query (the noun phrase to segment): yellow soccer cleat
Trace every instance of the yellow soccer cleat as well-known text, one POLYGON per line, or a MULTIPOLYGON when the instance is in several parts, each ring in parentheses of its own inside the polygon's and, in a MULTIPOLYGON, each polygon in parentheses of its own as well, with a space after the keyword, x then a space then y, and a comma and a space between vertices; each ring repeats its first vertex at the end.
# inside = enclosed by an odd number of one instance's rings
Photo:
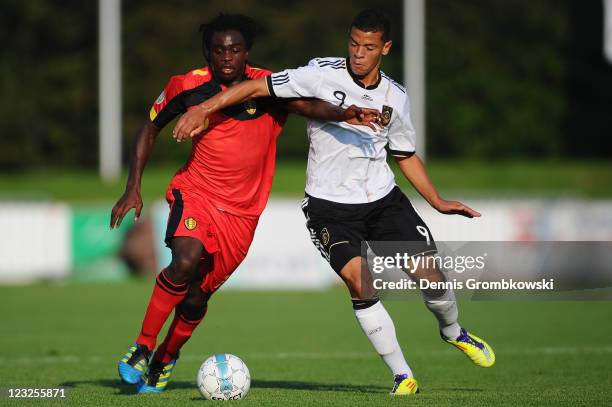
POLYGON ((414 378, 410 377, 406 374, 396 375, 394 381, 394 385, 392 391, 389 393, 394 396, 404 396, 413 395, 419 392, 418 383, 414 378))
POLYGON ((467 357, 471 359, 473 363, 481 367, 490 367, 494 365, 495 361, 495 354, 493 350, 485 341, 474 335, 469 333, 463 328, 461 328, 461 333, 459 337, 454 340, 449 339, 441 335, 443 340, 461 350, 467 357))

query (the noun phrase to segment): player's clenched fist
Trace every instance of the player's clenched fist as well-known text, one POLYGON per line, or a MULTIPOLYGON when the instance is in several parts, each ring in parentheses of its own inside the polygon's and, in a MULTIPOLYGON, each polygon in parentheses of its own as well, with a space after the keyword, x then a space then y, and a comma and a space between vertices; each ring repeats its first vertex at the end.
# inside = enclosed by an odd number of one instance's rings
POLYGON ((369 126, 372 130, 377 131, 381 128, 380 121, 380 114, 379 110, 359 107, 355 105, 351 105, 346 109, 344 111, 344 121, 350 124, 359 125, 369 126))
POLYGON ((208 115, 206 110, 200 106, 196 106, 195 108, 191 109, 184 114, 182 116, 177 123, 173 131, 173 137, 178 143, 190 137, 194 137, 205 129, 208 115))

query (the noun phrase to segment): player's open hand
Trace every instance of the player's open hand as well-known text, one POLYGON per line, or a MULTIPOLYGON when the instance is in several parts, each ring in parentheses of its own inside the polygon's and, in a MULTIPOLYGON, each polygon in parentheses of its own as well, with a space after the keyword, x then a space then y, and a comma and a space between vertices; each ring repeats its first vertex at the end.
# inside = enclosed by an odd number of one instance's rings
POLYGON ((464 216, 469 218, 480 217, 481 215, 480 213, 458 201, 449 201, 441 199, 434 205, 433 205, 435 209, 444 214, 456 214, 464 216))
POLYGON ((360 107, 355 105, 351 105, 344 111, 345 120, 347 123, 355 125, 362 125, 370 127, 372 130, 377 131, 381 128, 380 122, 380 118, 381 114, 378 110, 374 109, 360 107))
POLYGON ((191 109, 184 114, 182 116, 177 123, 173 131, 173 138, 178 142, 194 137, 206 129, 208 120, 206 111, 197 105, 195 108, 191 109))
POLYGON ((111 229, 119 227, 124 217, 131 209, 135 209, 135 215, 134 220, 137 221, 140 216, 143 207, 143 203, 139 191, 132 189, 128 189, 118 201, 113 208, 111 212, 110 227, 111 229))

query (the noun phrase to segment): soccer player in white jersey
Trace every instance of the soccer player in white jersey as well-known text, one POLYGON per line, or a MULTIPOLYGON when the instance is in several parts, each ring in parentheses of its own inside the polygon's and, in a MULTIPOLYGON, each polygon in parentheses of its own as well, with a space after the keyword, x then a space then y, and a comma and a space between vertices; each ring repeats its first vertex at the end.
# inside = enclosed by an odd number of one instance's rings
MULTIPOLYGON (((395 184, 394 175, 387 162, 387 151, 397 162, 402 173, 429 204, 443 214, 459 214, 470 218, 481 216, 478 212, 459 202, 442 199, 431 182, 422 162, 415 153, 415 132, 410 119, 410 105, 405 89, 379 70, 381 61, 391 48, 389 20, 376 10, 364 10, 355 17, 349 30, 348 58, 315 58, 306 66, 275 73, 267 77, 244 82, 218 94, 184 115, 176 125, 173 135, 180 140, 200 133, 209 115, 228 106, 254 98, 270 96, 280 98, 314 97, 344 106, 356 104, 381 111, 380 130, 346 124, 308 120, 308 131, 310 143, 307 173, 306 196, 302 205, 312 240, 323 256, 344 281, 351 295, 357 321, 372 344, 394 375, 394 383, 391 393, 395 395, 410 395, 418 392, 418 385, 397 341, 393 321, 376 295, 362 278, 361 268, 362 262, 361 243, 366 240, 376 255, 393 255, 385 241, 404 241, 411 255, 430 255, 437 250, 428 228, 408 199, 395 184)), ((437 318, 442 339, 462 351, 478 366, 489 367, 495 363, 494 351, 486 342, 465 330, 458 322, 458 309, 452 289, 423 290, 425 305, 437 318)), ((408 274, 414 280, 444 281, 444 275, 437 269, 419 269, 408 274)))

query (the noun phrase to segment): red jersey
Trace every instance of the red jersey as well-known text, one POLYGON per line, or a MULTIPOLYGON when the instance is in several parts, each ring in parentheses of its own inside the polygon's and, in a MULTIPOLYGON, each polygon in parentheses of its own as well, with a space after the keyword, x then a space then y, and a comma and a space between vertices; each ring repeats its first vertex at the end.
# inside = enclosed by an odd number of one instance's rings
MULTIPOLYGON (((172 188, 184 189, 207 200, 218 209, 240 216, 258 217, 264 209, 271 190, 275 166, 276 150, 276 140, 287 118, 287 113, 277 110, 270 98, 260 98, 227 108, 210 116, 208 120, 208 127, 192 140, 192 152, 186 165, 177 172, 170 184, 172 188)), ((206 66, 183 75, 173 76, 150 110, 150 120, 158 127, 163 127, 178 115, 183 113, 225 89, 226 88, 215 80, 210 69, 206 66)), ((255 68, 247 65, 245 69, 244 80, 254 79, 270 75, 271 71, 255 68)))

